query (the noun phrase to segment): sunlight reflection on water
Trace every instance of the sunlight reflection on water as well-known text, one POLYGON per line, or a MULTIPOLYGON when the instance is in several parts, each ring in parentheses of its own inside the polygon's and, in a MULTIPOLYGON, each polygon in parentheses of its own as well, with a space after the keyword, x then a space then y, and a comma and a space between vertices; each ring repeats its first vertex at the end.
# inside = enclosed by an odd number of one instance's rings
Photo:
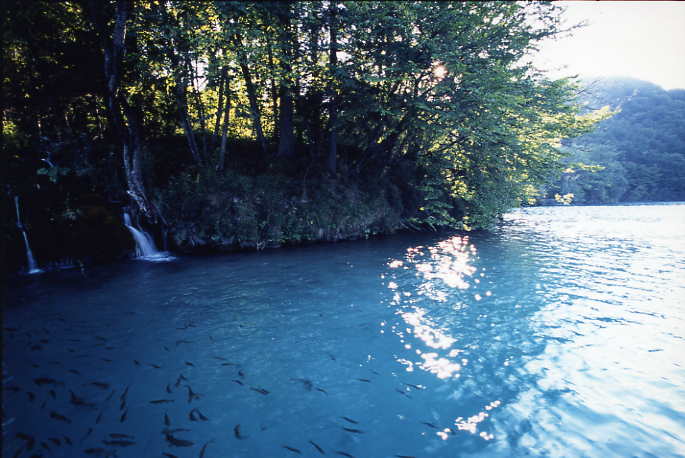
POLYGON ((209 442, 207 456, 245 457, 293 454, 286 446, 312 454, 344 452, 356 457, 417 456, 559 456, 685 456, 685 205, 666 206, 537 208, 513 211, 495 232, 464 235, 411 234, 365 242, 333 244, 253 254, 179 259, 170 263, 126 263, 87 273, 58 272, 30 278, 4 317, 4 365, 12 384, 4 406, 13 420, 2 451, 10 456, 26 444, 14 434, 28 432, 42 442, 57 436, 85 437, 80 448, 52 447, 53 456, 75 456, 73 452, 100 447, 111 431, 135 435, 137 444, 116 451, 120 457, 156 456, 173 451, 161 433, 167 413, 186 439, 194 442, 193 457, 209 442), (70 403, 69 390, 98 405, 98 411, 70 403), (110 384, 118 402, 111 405, 94 382, 110 384), (209 421, 193 422, 188 410, 198 408, 209 421), (126 389, 128 418, 122 422, 120 398, 126 389), (69 416, 71 423, 59 422, 49 416, 51 410, 69 416), (53 388, 35 383, 46 375, 59 382, 53 388), (189 402, 187 385, 202 396, 189 402), (179 390, 173 388, 181 373, 185 378, 179 390), (150 401, 162 399, 173 401, 160 407, 150 401))

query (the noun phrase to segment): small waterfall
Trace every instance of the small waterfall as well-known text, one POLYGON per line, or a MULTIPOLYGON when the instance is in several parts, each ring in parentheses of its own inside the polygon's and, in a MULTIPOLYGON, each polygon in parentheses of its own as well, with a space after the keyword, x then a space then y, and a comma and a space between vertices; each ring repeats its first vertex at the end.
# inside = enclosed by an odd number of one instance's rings
POLYGON ((27 258, 27 267, 28 265, 27 274, 34 274, 43 272, 38 266, 37 262, 36 262, 29 244, 28 236, 25 228, 21 221, 19 205, 19 197, 15 195, 15 201, 16 217, 17 225, 18 229, 22 232, 25 245, 26 254, 27 258))
POLYGON ((160 252, 156 247, 154 241, 150 235, 143 230, 135 227, 134 226, 128 213, 124 212, 123 216, 124 220, 124 224, 130 232, 134 239, 136 246, 136 258, 151 261, 166 261, 174 259, 168 252, 160 252))

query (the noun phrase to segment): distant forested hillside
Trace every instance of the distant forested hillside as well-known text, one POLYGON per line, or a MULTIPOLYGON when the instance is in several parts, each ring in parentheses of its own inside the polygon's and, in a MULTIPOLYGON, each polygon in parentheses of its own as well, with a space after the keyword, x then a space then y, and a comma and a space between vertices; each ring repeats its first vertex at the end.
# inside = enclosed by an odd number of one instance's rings
POLYGON ((548 191, 548 195, 573 193, 575 203, 605 203, 639 201, 666 201, 685 200, 685 90, 681 89, 667 91, 652 83, 628 78, 585 80, 585 89, 581 97, 588 111, 608 106, 617 114, 600 123, 595 131, 564 143, 565 150, 570 153, 567 170, 556 185, 548 191))

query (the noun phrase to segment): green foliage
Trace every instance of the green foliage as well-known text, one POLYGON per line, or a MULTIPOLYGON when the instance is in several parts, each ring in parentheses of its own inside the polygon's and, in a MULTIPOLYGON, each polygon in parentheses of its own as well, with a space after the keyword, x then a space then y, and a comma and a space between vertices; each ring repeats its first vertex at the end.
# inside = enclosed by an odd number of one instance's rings
POLYGON ((400 213, 384 193, 369 192, 355 185, 342 185, 336 181, 325 180, 308 183, 307 194, 316 198, 303 197, 302 189, 287 176, 267 175, 251 177, 230 172, 223 175, 194 176, 186 172, 173 178, 169 186, 159 191, 158 201, 170 223, 175 243, 185 249, 204 247, 226 250, 241 248, 259 249, 301 242, 367 237, 376 234, 392 232, 400 227, 400 213))
MULTIPOLYGON (((403 227, 472 229, 490 226, 505 210, 528 200, 536 189, 563 169, 559 140, 586 132, 598 118, 592 115, 580 116, 573 101, 577 88, 570 80, 551 81, 526 62, 540 40, 557 35, 560 9, 551 2, 214 2, 105 0, 37 1, 24 5, 12 0, 2 53, 7 70, 3 80, 3 130, 8 131, 12 193, 28 194, 49 190, 61 204, 50 203, 45 213, 59 216, 69 199, 82 194, 96 194, 100 201, 126 205, 132 195, 148 194, 177 247, 263 247, 303 241, 362 237, 403 227), (128 11, 123 24, 116 12, 128 11)), ((661 174, 645 163, 643 168, 625 168, 626 176, 661 174)), ((618 173, 620 169, 608 167, 599 173, 618 173)), ((648 192, 632 187, 632 194, 648 192)))
POLYGON ((607 105, 616 111, 614 116, 601 122, 595 131, 568 142, 566 149, 569 154, 569 170, 549 192, 572 192, 576 197, 574 201, 581 203, 610 203, 630 201, 656 201, 685 200, 685 98, 680 90, 665 91, 653 84, 631 79, 604 79, 586 83, 583 100, 587 110, 607 105), (574 166, 576 162, 591 164, 593 168, 574 166))

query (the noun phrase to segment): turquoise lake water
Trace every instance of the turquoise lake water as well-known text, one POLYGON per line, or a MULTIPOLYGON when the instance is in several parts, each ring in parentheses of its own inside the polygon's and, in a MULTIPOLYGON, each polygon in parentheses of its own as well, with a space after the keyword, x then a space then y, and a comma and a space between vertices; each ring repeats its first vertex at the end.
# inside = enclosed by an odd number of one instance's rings
POLYGON ((665 457, 685 455, 685 205, 645 205, 637 206, 532 208, 512 211, 494 232, 463 234, 406 234, 380 239, 211 257, 180 257, 168 264, 133 261, 88 270, 56 272, 18 279, 11 287, 3 322, 3 456, 16 456, 227 457, 350 456, 359 457, 507 457, 511 456, 598 457, 618 456, 665 457))

